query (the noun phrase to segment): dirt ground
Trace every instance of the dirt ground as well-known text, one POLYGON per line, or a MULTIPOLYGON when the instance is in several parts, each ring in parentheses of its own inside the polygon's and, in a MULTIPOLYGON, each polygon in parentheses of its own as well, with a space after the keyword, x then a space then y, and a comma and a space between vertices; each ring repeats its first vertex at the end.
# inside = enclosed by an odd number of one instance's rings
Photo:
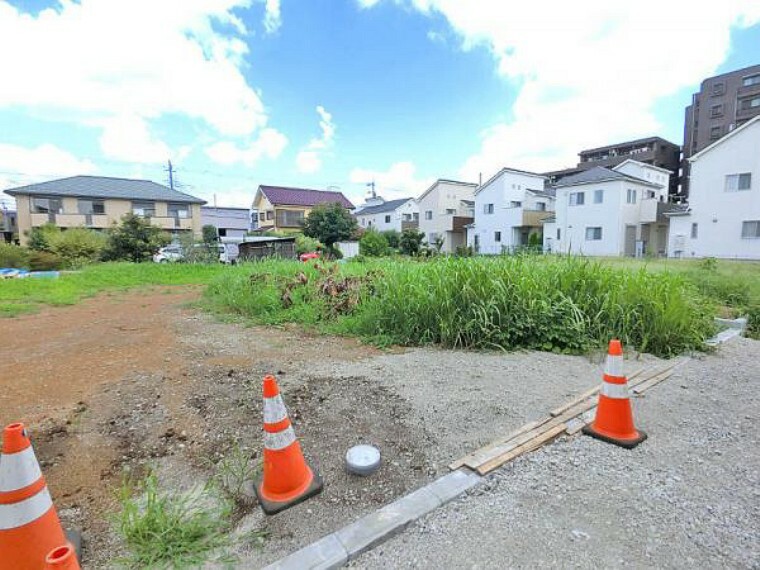
MULTIPOLYGON (((181 488, 213 476, 218 462, 238 449, 255 463, 261 451, 261 377, 268 373, 276 373, 304 452, 326 481, 323 494, 273 517, 265 517, 255 504, 238 508, 232 552, 263 566, 416 488, 445 471, 448 462, 546 412, 599 381, 601 359, 534 353, 501 354, 420 349, 381 351, 350 339, 311 335, 292 327, 252 327, 220 322, 188 305, 201 294, 197 288, 166 288, 100 296, 77 305, 2 321, 0 421, 24 421, 31 429, 33 442, 63 522, 84 530, 86 568, 104 568, 124 550, 112 524, 117 505, 116 494, 126 473, 142 475, 150 466, 170 488, 181 488), (383 455, 383 467, 371 477, 359 478, 345 473, 343 457, 349 446, 366 442, 379 446, 383 455), (245 537, 261 529, 268 536, 262 545, 245 537)), ((643 363, 632 359, 626 363, 632 371, 643 363)))

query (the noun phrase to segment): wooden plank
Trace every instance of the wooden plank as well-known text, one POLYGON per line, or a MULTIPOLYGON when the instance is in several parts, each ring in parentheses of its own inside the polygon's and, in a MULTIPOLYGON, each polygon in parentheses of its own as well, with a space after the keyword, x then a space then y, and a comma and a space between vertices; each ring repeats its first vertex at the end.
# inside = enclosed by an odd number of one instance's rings
POLYGON ((549 441, 555 438, 566 429, 566 425, 562 423, 544 432, 539 436, 508 452, 494 458, 478 467, 477 470, 480 475, 484 475, 523 454, 534 450, 540 447, 549 441))
POLYGON ((534 429, 538 424, 538 422, 534 421, 526 424, 504 437, 498 439, 455 461, 449 464, 449 469, 454 470, 458 469, 466 464, 467 460, 476 453, 483 452, 505 443, 527 431, 534 429))
POLYGON ((573 423, 568 422, 566 431, 564 432, 568 435, 573 435, 579 432, 586 425, 590 423, 594 420, 597 406, 595 406, 590 409, 582 414, 578 417, 572 420, 573 423))
POLYGON ((646 382, 639 385, 633 388, 632 391, 635 395, 639 395, 668 378, 673 374, 672 369, 650 379, 646 382))
MULTIPOLYGON (((483 463, 523 445, 531 439, 538 437, 557 426, 597 406, 595 401, 586 401, 600 390, 601 385, 591 389, 551 412, 557 415, 550 415, 540 420, 528 423, 507 435, 492 442, 451 463, 449 467, 452 471, 466 465, 475 470, 483 463), (524 437, 528 432, 531 437, 524 437)), ((658 370, 655 366, 640 368, 628 377, 630 387, 642 384, 673 368, 677 364, 672 364, 658 370)), ((582 427, 574 423, 572 433, 577 433, 582 427)))

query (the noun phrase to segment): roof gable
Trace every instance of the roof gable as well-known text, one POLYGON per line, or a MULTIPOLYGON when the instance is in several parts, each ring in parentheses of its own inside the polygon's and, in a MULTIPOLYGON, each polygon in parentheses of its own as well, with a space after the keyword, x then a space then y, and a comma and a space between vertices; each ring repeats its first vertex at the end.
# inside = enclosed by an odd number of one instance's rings
POLYGON ((94 176, 74 176, 67 178, 53 180, 9 189, 4 192, 10 195, 29 195, 96 198, 105 199, 116 199, 158 201, 205 204, 206 201, 188 194, 167 187, 148 180, 144 180, 94 176))
POLYGON ((560 180, 555 184, 555 188, 560 188, 570 186, 599 183, 609 181, 621 181, 632 182, 656 188, 661 188, 661 186, 637 177, 604 167, 597 166, 577 174, 565 177, 560 180))
POLYGON ((757 116, 748 121, 748 122, 733 130, 699 152, 688 158, 688 162, 694 162, 710 151, 729 140, 737 134, 749 129, 751 125, 757 124, 760 120, 760 116, 757 116))
POLYGON ((388 201, 375 206, 370 206, 361 210, 356 212, 356 216, 371 215, 395 211, 397 209, 413 199, 414 198, 405 198, 388 201))
POLYGON ((337 203, 348 209, 354 209, 354 205, 344 196, 342 192, 290 187, 260 185, 258 189, 273 206, 284 205, 311 207, 322 204, 337 203))

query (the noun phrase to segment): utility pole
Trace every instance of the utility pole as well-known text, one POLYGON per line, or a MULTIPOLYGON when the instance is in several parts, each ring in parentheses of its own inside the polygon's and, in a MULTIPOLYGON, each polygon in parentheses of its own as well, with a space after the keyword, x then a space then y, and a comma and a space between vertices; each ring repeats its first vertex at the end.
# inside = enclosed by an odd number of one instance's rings
POLYGON ((173 168, 170 158, 167 162, 168 166, 166 170, 168 172, 169 180, 169 186, 173 191, 174 189, 174 173, 177 171, 173 168))

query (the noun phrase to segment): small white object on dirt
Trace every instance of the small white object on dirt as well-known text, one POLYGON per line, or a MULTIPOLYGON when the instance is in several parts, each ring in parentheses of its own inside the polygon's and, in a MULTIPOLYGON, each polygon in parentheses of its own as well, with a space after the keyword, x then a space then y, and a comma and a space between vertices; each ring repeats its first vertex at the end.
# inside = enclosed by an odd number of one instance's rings
POLYGON ((363 476, 369 475, 376 471, 380 465, 381 459, 380 452, 377 448, 370 445, 363 444, 355 446, 349 449, 346 454, 346 465, 349 472, 363 476))

